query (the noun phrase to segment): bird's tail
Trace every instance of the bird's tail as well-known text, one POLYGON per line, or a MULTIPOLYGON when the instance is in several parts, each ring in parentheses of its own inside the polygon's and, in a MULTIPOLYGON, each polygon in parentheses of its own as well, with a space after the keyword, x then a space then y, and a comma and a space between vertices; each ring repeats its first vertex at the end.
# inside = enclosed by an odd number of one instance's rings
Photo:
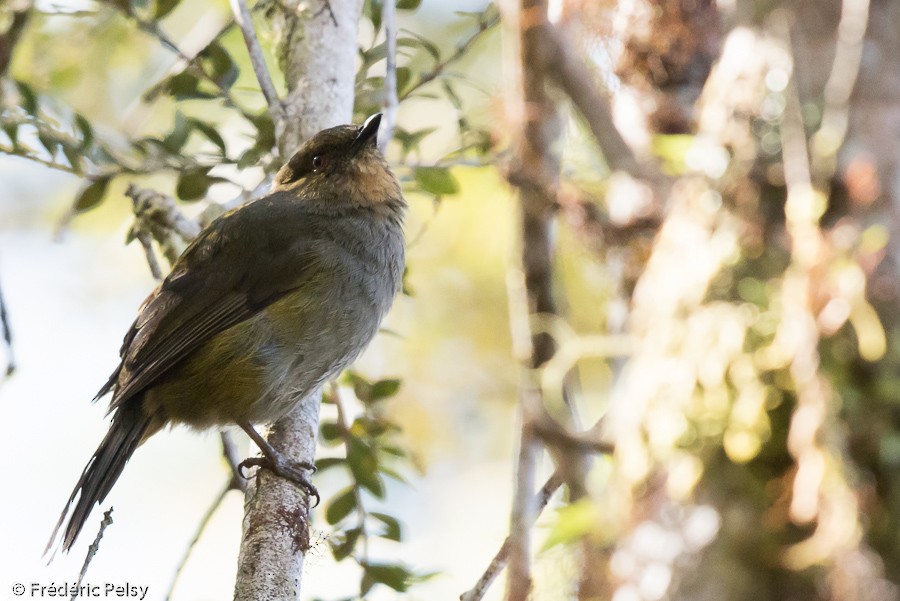
POLYGON ((121 474, 126 463, 142 440, 160 428, 154 424, 154 418, 143 413, 139 402, 132 402, 122 406, 116 411, 108 432, 84 469, 61 514, 48 543, 45 553, 54 547, 59 532, 63 528, 62 550, 69 550, 85 524, 94 505, 103 501, 121 474), (72 503, 78 497, 73 509, 72 503))

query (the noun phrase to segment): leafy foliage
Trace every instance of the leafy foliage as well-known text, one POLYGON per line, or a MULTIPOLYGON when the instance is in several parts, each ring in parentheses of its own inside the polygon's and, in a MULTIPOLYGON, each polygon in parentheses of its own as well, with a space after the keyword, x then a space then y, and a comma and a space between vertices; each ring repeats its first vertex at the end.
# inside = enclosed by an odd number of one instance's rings
POLYGON ((378 583, 402 593, 413 583, 430 575, 418 574, 402 564, 373 561, 368 554, 369 539, 373 537, 401 543, 403 538, 401 522, 395 515, 369 510, 369 499, 380 500, 385 498, 385 477, 405 482, 399 471, 412 467, 410 456, 396 443, 401 429, 390 419, 385 409, 385 402, 397 393, 401 384, 399 380, 389 379, 371 382, 351 370, 343 378, 345 387, 353 389, 355 399, 362 408, 361 414, 351 420, 347 413, 347 400, 336 386, 323 399, 338 409, 335 420, 325 419, 320 425, 320 438, 326 444, 343 445, 344 456, 320 458, 316 464, 319 471, 340 469, 350 483, 325 501, 325 519, 335 529, 331 536, 331 550, 336 561, 353 560, 361 567, 360 597, 364 597, 378 583))

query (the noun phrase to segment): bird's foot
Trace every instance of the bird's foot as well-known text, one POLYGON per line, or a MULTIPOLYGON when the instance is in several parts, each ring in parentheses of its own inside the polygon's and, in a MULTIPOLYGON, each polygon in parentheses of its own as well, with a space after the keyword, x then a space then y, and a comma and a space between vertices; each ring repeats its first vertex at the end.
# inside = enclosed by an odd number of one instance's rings
POLYGON ((247 458, 238 465, 238 470, 243 478, 247 478, 243 470, 249 467, 257 467, 267 469, 275 474, 292 482, 304 490, 311 499, 315 499, 312 507, 318 506, 320 499, 319 491, 311 482, 306 473, 308 471, 313 473, 317 470, 314 465, 304 461, 293 461, 286 459, 282 454, 277 454, 273 457, 268 456, 247 458))

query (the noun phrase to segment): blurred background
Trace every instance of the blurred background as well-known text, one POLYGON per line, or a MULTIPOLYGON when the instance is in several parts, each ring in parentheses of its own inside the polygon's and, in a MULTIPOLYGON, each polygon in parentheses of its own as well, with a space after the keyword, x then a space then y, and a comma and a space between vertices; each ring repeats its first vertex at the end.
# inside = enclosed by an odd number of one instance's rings
MULTIPOLYGON (((315 479, 324 501, 313 513, 314 539, 303 574, 303 599, 450 599, 473 587, 508 533, 523 415, 518 405, 524 391, 536 390, 555 429, 536 437, 545 448, 534 475, 538 487, 560 466, 566 483, 537 521, 532 550, 533 598, 632 601, 674 599, 900 600, 900 379, 896 345, 900 110, 900 4, 874 1, 636 0, 534 4, 563 42, 557 60, 576 61, 595 95, 587 103, 565 71, 541 61, 519 63, 521 8, 480 1, 398 1, 397 126, 386 152, 410 201, 406 286, 376 340, 341 384, 341 415, 331 394, 322 408, 321 465, 315 479), (536 321, 527 250, 548 248, 550 305, 536 321), (529 185, 545 197, 539 237, 522 228, 529 185), (516 76, 530 71, 547 93, 541 102, 523 100, 516 76), (552 339, 549 362, 528 353, 529 337, 540 348, 542 334, 552 339), (550 172, 528 172, 529 152, 550 172)), ((178 200, 177 209, 200 223, 264 190, 278 161, 272 124, 227 2, 12 0, 0 4, 0 154, 0 285, 13 345, 0 358, 16 368, 0 382, 0 413, 8 427, 0 443, 8 474, 0 506, 0 599, 11 598, 14 583, 74 583, 103 512, 97 510, 74 550, 48 564, 41 554, 71 487, 106 430, 105 401, 89 402, 116 364, 119 345, 139 305, 155 285, 139 238, 148 216, 135 213, 133 185, 178 200)), ((218 435, 175 428, 141 446, 103 507, 116 510, 84 582, 149 586, 148 599, 170 598, 203 601, 231 597, 243 512, 242 494, 225 493, 185 563, 184 557, 205 515, 230 478, 218 435)), ((368 0, 360 23, 354 115, 357 122, 386 105, 383 2, 368 0)), ((255 26, 280 93, 278 2, 263 0, 252 6, 255 26)), ((240 432, 233 432, 243 457, 257 451, 240 432)), ((153 238, 159 261, 179 250, 153 238)), ((502 578, 484 598, 504 598, 502 578)))

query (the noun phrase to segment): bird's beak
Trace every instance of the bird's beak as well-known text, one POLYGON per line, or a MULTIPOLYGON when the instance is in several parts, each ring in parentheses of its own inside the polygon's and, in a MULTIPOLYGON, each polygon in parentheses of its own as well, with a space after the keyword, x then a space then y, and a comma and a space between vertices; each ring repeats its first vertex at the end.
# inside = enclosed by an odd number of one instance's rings
POLYGON ((360 128, 354 141, 356 146, 360 148, 364 146, 368 143, 375 144, 377 140, 377 135, 382 117, 382 113, 375 113, 366 120, 360 128))

